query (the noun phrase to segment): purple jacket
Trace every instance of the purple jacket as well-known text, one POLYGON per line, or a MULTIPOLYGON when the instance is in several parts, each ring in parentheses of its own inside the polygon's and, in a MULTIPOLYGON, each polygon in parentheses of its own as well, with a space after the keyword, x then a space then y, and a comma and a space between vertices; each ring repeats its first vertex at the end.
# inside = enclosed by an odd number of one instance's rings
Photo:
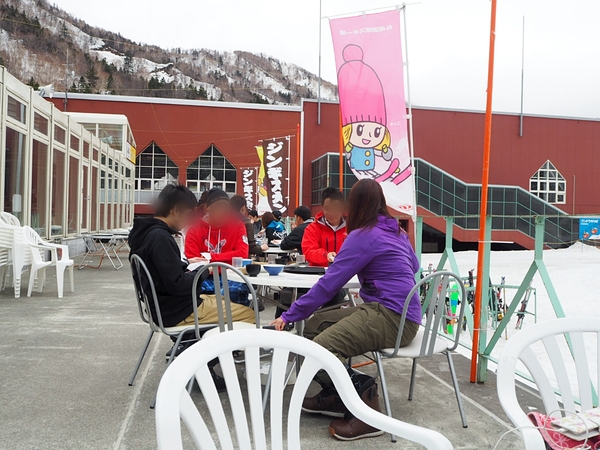
MULTIPOLYGON (((398 234, 399 225, 395 219, 378 215, 378 222, 372 229, 365 228, 352 231, 346 239, 333 263, 328 269, 326 273, 312 289, 293 303, 290 309, 281 316, 286 323, 296 322, 307 318, 336 294, 357 273, 361 285, 360 296, 366 302, 378 302, 387 308, 401 314, 408 294, 415 285, 415 275, 419 269, 419 263, 406 234, 398 234)), ((419 296, 416 292, 408 305, 407 319, 420 324, 422 316, 419 296)))

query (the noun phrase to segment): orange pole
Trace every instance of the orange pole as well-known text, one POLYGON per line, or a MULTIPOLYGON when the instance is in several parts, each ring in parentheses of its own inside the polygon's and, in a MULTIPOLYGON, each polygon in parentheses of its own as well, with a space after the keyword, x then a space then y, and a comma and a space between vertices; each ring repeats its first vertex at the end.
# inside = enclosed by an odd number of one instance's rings
POLYGON ((476 290, 474 304, 474 318, 472 352, 471 361, 470 381, 473 383, 477 381, 477 368, 479 353, 479 341, 481 321, 481 311, 483 286, 487 284, 487 280, 483 280, 483 271, 485 255, 485 236, 488 196, 489 174, 491 141, 492 121, 492 103, 493 83, 496 17, 496 6, 497 0, 491 0, 491 9, 490 42, 489 54, 486 107, 483 158, 482 175, 482 188, 480 210, 480 223, 478 247, 478 258, 476 290))
POLYGON ((296 136, 297 140, 296 147, 296 191, 297 195, 296 198, 296 205, 298 208, 301 204, 300 181, 300 168, 301 164, 300 157, 300 124, 297 124, 297 131, 296 136))
POLYGON ((343 193, 344 185, 344 169, 345 157, 344 152, 343 131, 342 120, 341 103, 340 105, 340 129, 339 152, 339 188, 343 193))

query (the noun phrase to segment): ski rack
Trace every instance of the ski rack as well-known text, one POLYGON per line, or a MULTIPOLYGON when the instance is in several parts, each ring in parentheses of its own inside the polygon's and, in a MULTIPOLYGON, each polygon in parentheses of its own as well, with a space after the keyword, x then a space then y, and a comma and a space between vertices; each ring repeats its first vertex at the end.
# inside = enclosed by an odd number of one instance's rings
MULTIPOLYGON (((541 278, 557 318, 564 318, 565 314, 543 259, 544 241, 546 216, 536 216, 535 221, 535 236, 534 259, 520 284, 516 286, 517 290, 510 303, 504 298, 506 308, 504 316, 496 325, 489 342, 487 338, 488 332, 488 322, 490 318, 489 301, 482 301, 481 324, 479 346, 480 350, 477 368, 477 382, 484 383, 487 379, 488 360, 495 360, 490 355, 515 314, 525 295, 531 289, 531 282, 537 273, 541 278)), ((448 263, 453 273, 460 274, 452 246, 453 229, 455 217, 445 216, 446 226, 445 248, 439 261, 436 270, 443 270, 448 263)), ((487 216, 485 227, 485 255, 483 275, 483 280, 489 280, 490 268, 491 235, 492 233, 491 216, 487 216)), ((417 256, 421 262, 422 246, 423 217, 417 217, 415 236, 417 256)), ((470 308, 465 308, 467 326, 472 337, 473 331, 473 320, 470 308)), ((492 288, 487 282, 483 288, 483 298, 488 300, 492 288)), ((598 404, 598 397, 594 391, 594 404, 598 404)), ((571 347, 569 338, 567 336, 567 344, 571 347)))

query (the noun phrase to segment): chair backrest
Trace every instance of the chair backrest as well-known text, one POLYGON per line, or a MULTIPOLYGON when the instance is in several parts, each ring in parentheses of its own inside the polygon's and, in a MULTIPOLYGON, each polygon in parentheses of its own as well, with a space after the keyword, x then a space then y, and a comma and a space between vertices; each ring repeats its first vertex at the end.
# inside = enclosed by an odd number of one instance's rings
POLYGON ((419 357, 428 357, 434 354, 436 340, 441 326, 446 327, 447 321, 453 321, 454 327, 453 345, 447 350, 452 351, 458 347, 466 303, 466 292, 464 284, 459 276, 449 271, 438 271, 430 274, 421 279, 408 294, 404 306, 395 348, 392 356, 395 356, 399 348, 405 323, 409 305, 415 293, 420 292, 425 285, 427 289, 422 309, 425 319, 423 326, 423 337, 419 357), (458 314, 452 316, 448 302, 450 294, 458 293, 460 306, 458 314), (451 281, 454 286, 450 286, 451 281))
POLYGON ((0 220, 9 225, 20 227, 21 225, 19 219, 15 216, 14 215, 7 212, 0 212, 0 220))
POLYGON ((24 240, 25 243, 31 253, 31 257, 36 263, 40 263, 45 261, 44 255, 44 251, 40 248, 32 247, 33 246, 43 245, 44 243, 38 233, 29 226, 24 226, 22 229, 24 240))
MULTIPOLYGON (((217 312, 219 321, 218 325, 221 331, 225 331, 225 323, 232 330, 232 315, 227 274, 227 270, 232 270, 244 279, 250 290, 252 296, 255 314, 256 326, 260 326, 256 292, 249 281, 238 269, 223 263, 213 263, 205 266, 196 274, 193 282, 190 301, 192 302, 195 321, 196 337, 200 340, 200 328, 197 307, 197 298, 196 294, 198 285, 203 273, 212 269, 216 289, 215 294, 218 307, 217 312), (223 292, 218 288, 222 279, 223 283, 223 292)), ((164 327, 161 311, 153 279, 145 263, 138 255, 132 254, 130 257, 132 274, 140 316, 145 322, 149 323, 153 330, 169 334, 164 327), (155 320, 151 320, 153 308, 155 313, 155 320)))
POLYGON ((225 324, 227 324, 227 329, 233 330, 233 317, 231 309, 231 301, 228 271, 230 271, 241 277, 248 288, 252 299, 252 307, 255 313, 255 323, 258 329, 260 327, 260 323, 258 303, 258 298, 255 290, 252 284, 246 276, 238 269, 228 264, 222 263, 210 263, 201 268, 196 275, 193 283, 192 292, 192 301, 194 308, 195 323, 198 324, 196 295, 198 283, 206 272, 212 273, 215 289, 219 327, 221 332, 225 332, 225 324), (222 286, 222 290, 218 287, 222 286), (222 313, 225 309, 225 314, 222 313))
MULTIPOLYGON (((136 302, 140 317, 144 322, 149 324, 154 329, 152 326, 153 321, 151 318, 150 302, 154 302, 154 299, 157 299, 153 280, 143 260, 137 255, 131 253, 130 258, 132 276, 136 295, 136 302), (147 289, 142 288, 144 280, 149 287, 151 299, 148 298, 147 289)), ((162 323, 162 317, 160 317, 160 308, 157 311, 160 323, 162 323)), ((157 300, 155 304, 159 304, 157 300)))
POLYGON ((586 411, 598 405, 597 394, 600 383, 600 321, 596 318, 563 318, 536 324, 523 330, 508 340, 501 353, 497 373, 497 390, 502 407, 516 427, 530 427, 521 429, 521 434, 528 450, 546 449, 538 429, 531 429, 531 423, 518 403, 515 376, 518 361, 522 362, 537 386, 545 408, 545 413, 556 418, 566 415, 563 411, 586 411))
POLYGON ((217 446, 208 428, 212 422, 221 449, 228 450, 238 448, 242 450, 267 449, 266 425, 262 405, 261 367, 260 349, 273 349, 271 365, 270 412, 270 448, 283 449, 285 420, 288 449, 297 450, 301 448, 300 423, 302 401, 315 374, 322 369, 328 372, 347 408, 359 419, 375 427, 421 444, 429 449, 451 450, 452 446, 446 438, 437 432, 402 422, 384 415, 366 406, 359 397, 342 363, 332 354, 320 345, 289 333, 266 330, 240 330, 220 334, 199 341, 179 356, 164 373, 158 389, 155 413, 158 446, 159 450, 182 450, 181 419, 185 424, 197 448, 216 450, 217 446), (284 407, 284 394, 289 356, 294 354, 304 357, 301 369, 296 379, 288 407, 284 407), (226 412, 209 371, 208 363, 217 356, 226 382, 230 411, 226 412), (248 411, 245 406, 241 388, 232 353, 241 349, 245 351, 245 369, 248 398, 248 411), (207 412, 199 411, 187 391, 186 386, 192 377, 196 378, 205 400, 207 412), (203 415, 209 416, 212 420, 207 423, 203 415), (228 421, 226 416, 231 413, 232 420, 228 421))

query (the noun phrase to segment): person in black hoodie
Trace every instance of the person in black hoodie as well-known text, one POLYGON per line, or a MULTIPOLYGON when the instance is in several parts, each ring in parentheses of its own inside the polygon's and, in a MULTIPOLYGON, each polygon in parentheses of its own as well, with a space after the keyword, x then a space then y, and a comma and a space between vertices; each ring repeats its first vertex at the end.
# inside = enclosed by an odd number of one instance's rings
MULTIPOLYGON (((189 261, 182 260, 180 250, 173 236, 186 226, 192 218, 196 202, 195 196, 187 187, 179 185, 167 185, 158 196, 155 218, 136 218, 129 236, 130 254, 136 254, 144 261, 153 279, 163 321, 165 327, 189 325, 194 323, 193 308, 191 300, 192 284, 197 271, 187 271, 188 263, 201 258, 194 258, 189 261)), ((200 323, 217 323, 216 301, 213 296, 200 296, 202 283, 198 283, 198 311, 200 323)), ((232 303, 233 320, 254 323, 255 317, 252 309, 232 303)), ((153 303, 149 303, 152 315, 156 321, 156 313, 153 303)), ((143 290, 150 288, 142 286, 143 290)))
POLYGON ((310 209, 306 206, 299 206, 294 211, 295 221, 296 225, 289 235, 284 238, 281 242, 280 247, 283 250, 297 250, 302 255, 302 241, 306 227, 313 222, 310 209))

